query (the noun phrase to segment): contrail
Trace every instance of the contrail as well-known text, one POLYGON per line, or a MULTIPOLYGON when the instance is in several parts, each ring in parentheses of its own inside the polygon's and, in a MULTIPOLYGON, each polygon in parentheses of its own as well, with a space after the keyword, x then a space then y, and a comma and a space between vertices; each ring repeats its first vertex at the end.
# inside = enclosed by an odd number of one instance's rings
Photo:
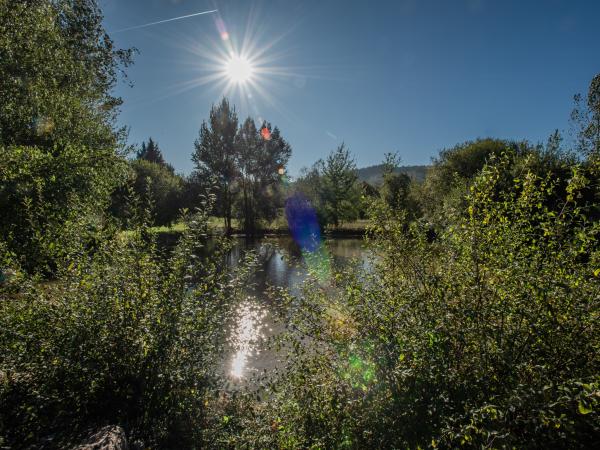
POLYGON ((112 32, 113 34, 148 27, 155 25, 173 21, 179 20, 196 16, 214 13, 219 10, 215 9, 213 10, 205 11, 182 16, 168 19, 131 27, 126 28, 112 32))

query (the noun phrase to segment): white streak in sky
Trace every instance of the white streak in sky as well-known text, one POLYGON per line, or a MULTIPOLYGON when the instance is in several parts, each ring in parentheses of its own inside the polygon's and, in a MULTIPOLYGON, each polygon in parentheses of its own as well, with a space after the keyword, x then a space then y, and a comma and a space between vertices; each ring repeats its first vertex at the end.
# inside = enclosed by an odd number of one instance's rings
POLYGON ((138 29, 169 22, 183 19, 192 17, 214 13, 219 10, 215 9, 213 10, 205 11, 182 16, 168 19, 131 27, 126 28, 112 32, 112 34, 138 29))

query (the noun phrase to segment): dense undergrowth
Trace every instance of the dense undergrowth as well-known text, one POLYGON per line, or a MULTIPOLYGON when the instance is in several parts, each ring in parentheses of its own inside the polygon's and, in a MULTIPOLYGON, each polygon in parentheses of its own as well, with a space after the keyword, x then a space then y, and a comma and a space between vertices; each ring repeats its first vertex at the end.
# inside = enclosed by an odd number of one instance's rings
POLYGON ((509 158, 504 156, 487 165, 473 183, 463 208, 448 211, 448 226, 435 234, 425 221, 408 221, 381 203, 373 203, 374 225, 368 238, 374 253, 367 275, 357 267, 308 281, 300 298, 277 293, 290 307, 283 309, 289 332, 280 337, 288 352, 286 367, 273 375, 256 398, 256 391, 219 397, 217 367, 230 302, 239 295, 251 264, 241 264, 236 274, 223 269, 227 245, 223 241, 208 256, 204 250, 209 214, 201 211, 187 219, 186 231, 168 259, 157 250, 145 225, 102 242, 92 251, 71 252, 51 282, 16 271, 2 286, 0 337, 1 444, 15 448, 33 446, 60 447, 79 438, 88 428, 114 422, 124 426, 132 442, 164 448, 424 448, 477 447, 586 448, 598 444, 600 387, 599 350, 600 255, 598 245, 597 200, 599 167, 597 161, 574 167, 568 181, 527 171, 507 182, 509 158))
POLYGON ((373 226, 367 239, 374 251, 368 274, 357 267, 308 280, 300 298, 278 291, 289 331, 280 338, 288 363, 257 392, 219 394, 218 368, 230 302, 239 297, 251 265, 250 259, 232 272, 225 270, 226 241, 205 252, 210 206, 187 218, 182 238, 169 256, 158 251, 146 226, 102 240, 92 249, 83 240, 78 251, 71 247, 50 281, 25 273, 3 247, 3 265, 14 267, 2 285, 0 308, 0 437, 5 448, 62 447, 78 441, 88 430, 109 423, 123 426, 133 444, 162 448, 446 448, 459 446, 501 448, 588 448, 597 445, 600 428, 599 330, 600 270, 598 203, 600 166, 596 160, 573 166, 568 179, 521 169, 518 178, 512 177, 510 153, 490 162, 472 184, 462 206, 446 210, 445 226, 432 233, 431 224, 421 220, 406 221, 402 212, 392 210, 382 201, 373 203, 373 226))
POLYGON ((52 281, 26 276, 15 267, 13 278, 2 284, 0 307, 0 440, 2 447, 21 448, 44 446, 59 448, 75 443, 90 429, 106 424, 119 424, 125 428, 132 442, 138 441, 147 446, 169 448, 191 448, 201 442, 206 419, 206 402, 216 388, 216 376, 228 306, 237 295, 245 274, 243 264, 235 274, 223 267, 228 246, 226 240, 213 247, 209 256, 203 249, 206 242, 208 214, 200 212, 186 219, 186 231, 168 258, 157 250, 146 227, 141 226, 127 236, 119 235, 104 241, 92 252, 83 250, 65 262, 52 281))
POLYGON ((307 285, 303 297, 290 300, 292 314, 290 332, 285 338, 291 350, 286 371, 266 389, 270 398, 259 405, 249 397, 237 399, 231 407, 221 443, 240 448, 387 448, 592 448, 599 443, 600 358, 598 321, 600 296, 599 222, 588 219, 596 214, 596 202, 582 202, 582 198, 598 199, 598 163, 574 167, 568 181, 526 173, 506 184, 508 158, 504 156, 490 165, 477 177, 466 199, 466 209, 453 212, 452 225, 433 238, 428 224, 417 222, 408 224, 386 207, 375 207, 376 219, 370 239, 375 249, 372 272, 366 275, 355 269, 335 275, 335 295, 315 281, 307 285))

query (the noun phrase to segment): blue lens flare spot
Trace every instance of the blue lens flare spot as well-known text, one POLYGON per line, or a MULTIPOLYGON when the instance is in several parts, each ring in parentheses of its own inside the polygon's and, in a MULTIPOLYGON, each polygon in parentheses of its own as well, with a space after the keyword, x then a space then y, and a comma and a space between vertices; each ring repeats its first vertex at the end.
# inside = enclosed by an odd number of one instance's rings
POLYGON ((319 249, 321 242, 321 233, 315 210, 308 199, 300 193, 293 193, 287 200, 285 206, 286 219, 292 236, 302 251, 313 253, 319 249))
POLYGON ((286 201, 285 209, 286 217, 290 231, 294 240, 300 248, 304 260, 310 273, 316 276, 319 281, 323 283, 329 280, 331 272, 330 267, 330 259, 325 245, 321 236, 321 230, 318 221, 316 211, 308 199, 302 193, 293 193, 286 201))

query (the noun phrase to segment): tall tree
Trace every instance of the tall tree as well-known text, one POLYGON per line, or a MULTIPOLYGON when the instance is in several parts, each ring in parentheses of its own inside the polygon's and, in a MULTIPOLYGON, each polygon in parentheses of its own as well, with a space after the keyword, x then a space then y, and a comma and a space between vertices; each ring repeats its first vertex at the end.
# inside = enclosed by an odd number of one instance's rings
POLYGON ((383 167, 383 185, 381 191, 381 195, 387 206, 395 210, 404 210, 411 214, 414 210, 414 206, 410 204, 409 199, 411 184, 411 177, 405 173, 398 173, 397 169, 400 163, 400 159, 397 154, 390 153, 386 153, 383 167))
POLYGON ((585 156, 590 157, 594 156, 596 157, 600 156, 600 72, 591 81, 585 101, 580 94, 575 95, 574 99, 575 103, 575 107, 571 115, 572 121, 576 129, 576 147, 579 152, 585 156))
POLYGON ((123 132, 114 126, 121 100, 110 94, 125 67, 131 63, 132 50, 118 50, 102 26, 102 16, 95 0, 0 0, 0 151, 3 157, 0 163, 0 239, 6 240, 5 248, 16 255, 23 266, 32 271, 53 271, 58 261, 64 261, 67 254, 94 240, 103 227, 102 215, 109 202, 112 190, 125 180, 126 166, 117 149, 122 142, 123 132))
POLYGON ((234 107, 231 107, 227 99, 223 98, 219 105, 213 105, 210 112, 208 124, 205 120, 200 127, 199 137, 195 142, 195 152, 191 155, 197 171, 203 176, 214 178, 217 189, 217 204, 221 213, 223 214, 226 232, 231 233, 232 210, 235 191, 235 183, 238 171, 236 165, 236 147, 235 143, 238 124, 238 118, 234 107))
POLYGON ((236 143, 238 164, 242 197, 241 216, 246 234, 253 234, 257 229, 259 219, 272 220, 276 215, 277 209, 283 205, 280 177, 291 155, 291 147, 282 137, 279 129, 264 121, 259 131, 252 118, 247 118, 238 132, 236 143))
POLYGON ((248 117, 244 122, 238 131, 236 137, 236 162, 239 170, 241 194, 240 205, 239 211, 243 222, 245 233, 252 233, 255 223, 255 200, 253 195, 254 191, 255 175, 257 163, 258 149, 260 145, 260 134, 253 119, 248 117))
POLYGON ((332 224, 337 227, 343 221, 355 220, 358 216, 360 199, 360 189, 357 183, 357 172, 355 162, 343 142, 337 149, 330 154, 322 165, 322 180, 320 188, 320 194, 322 198, 322 205, 326 222, 332 224))
POLYGON ((50 148, 57 144, 69 144, 84 145, 91 148, 113 148, 118 142, 124 131, 115 132, 115 121, 121 99, 113 96, 111 92, 124 68, 132 62, 133 50, 123 50, 116 48, 102 26, 102 15, 95 0, 2 0, 0 4, 0 145, 34 145, 50 148))
POLYGON ((278 127, 272 127, 271 123, 267 122, 263 122, 260 131, 260 142, 255 173, 255 180, 256 178, 254 197, 258 208, 256 209, 262 219, 271 220, 276 217, 277 209, 283 206, 281 177, 284 172, 292 152, 291 146, 282 136, 278 127))

